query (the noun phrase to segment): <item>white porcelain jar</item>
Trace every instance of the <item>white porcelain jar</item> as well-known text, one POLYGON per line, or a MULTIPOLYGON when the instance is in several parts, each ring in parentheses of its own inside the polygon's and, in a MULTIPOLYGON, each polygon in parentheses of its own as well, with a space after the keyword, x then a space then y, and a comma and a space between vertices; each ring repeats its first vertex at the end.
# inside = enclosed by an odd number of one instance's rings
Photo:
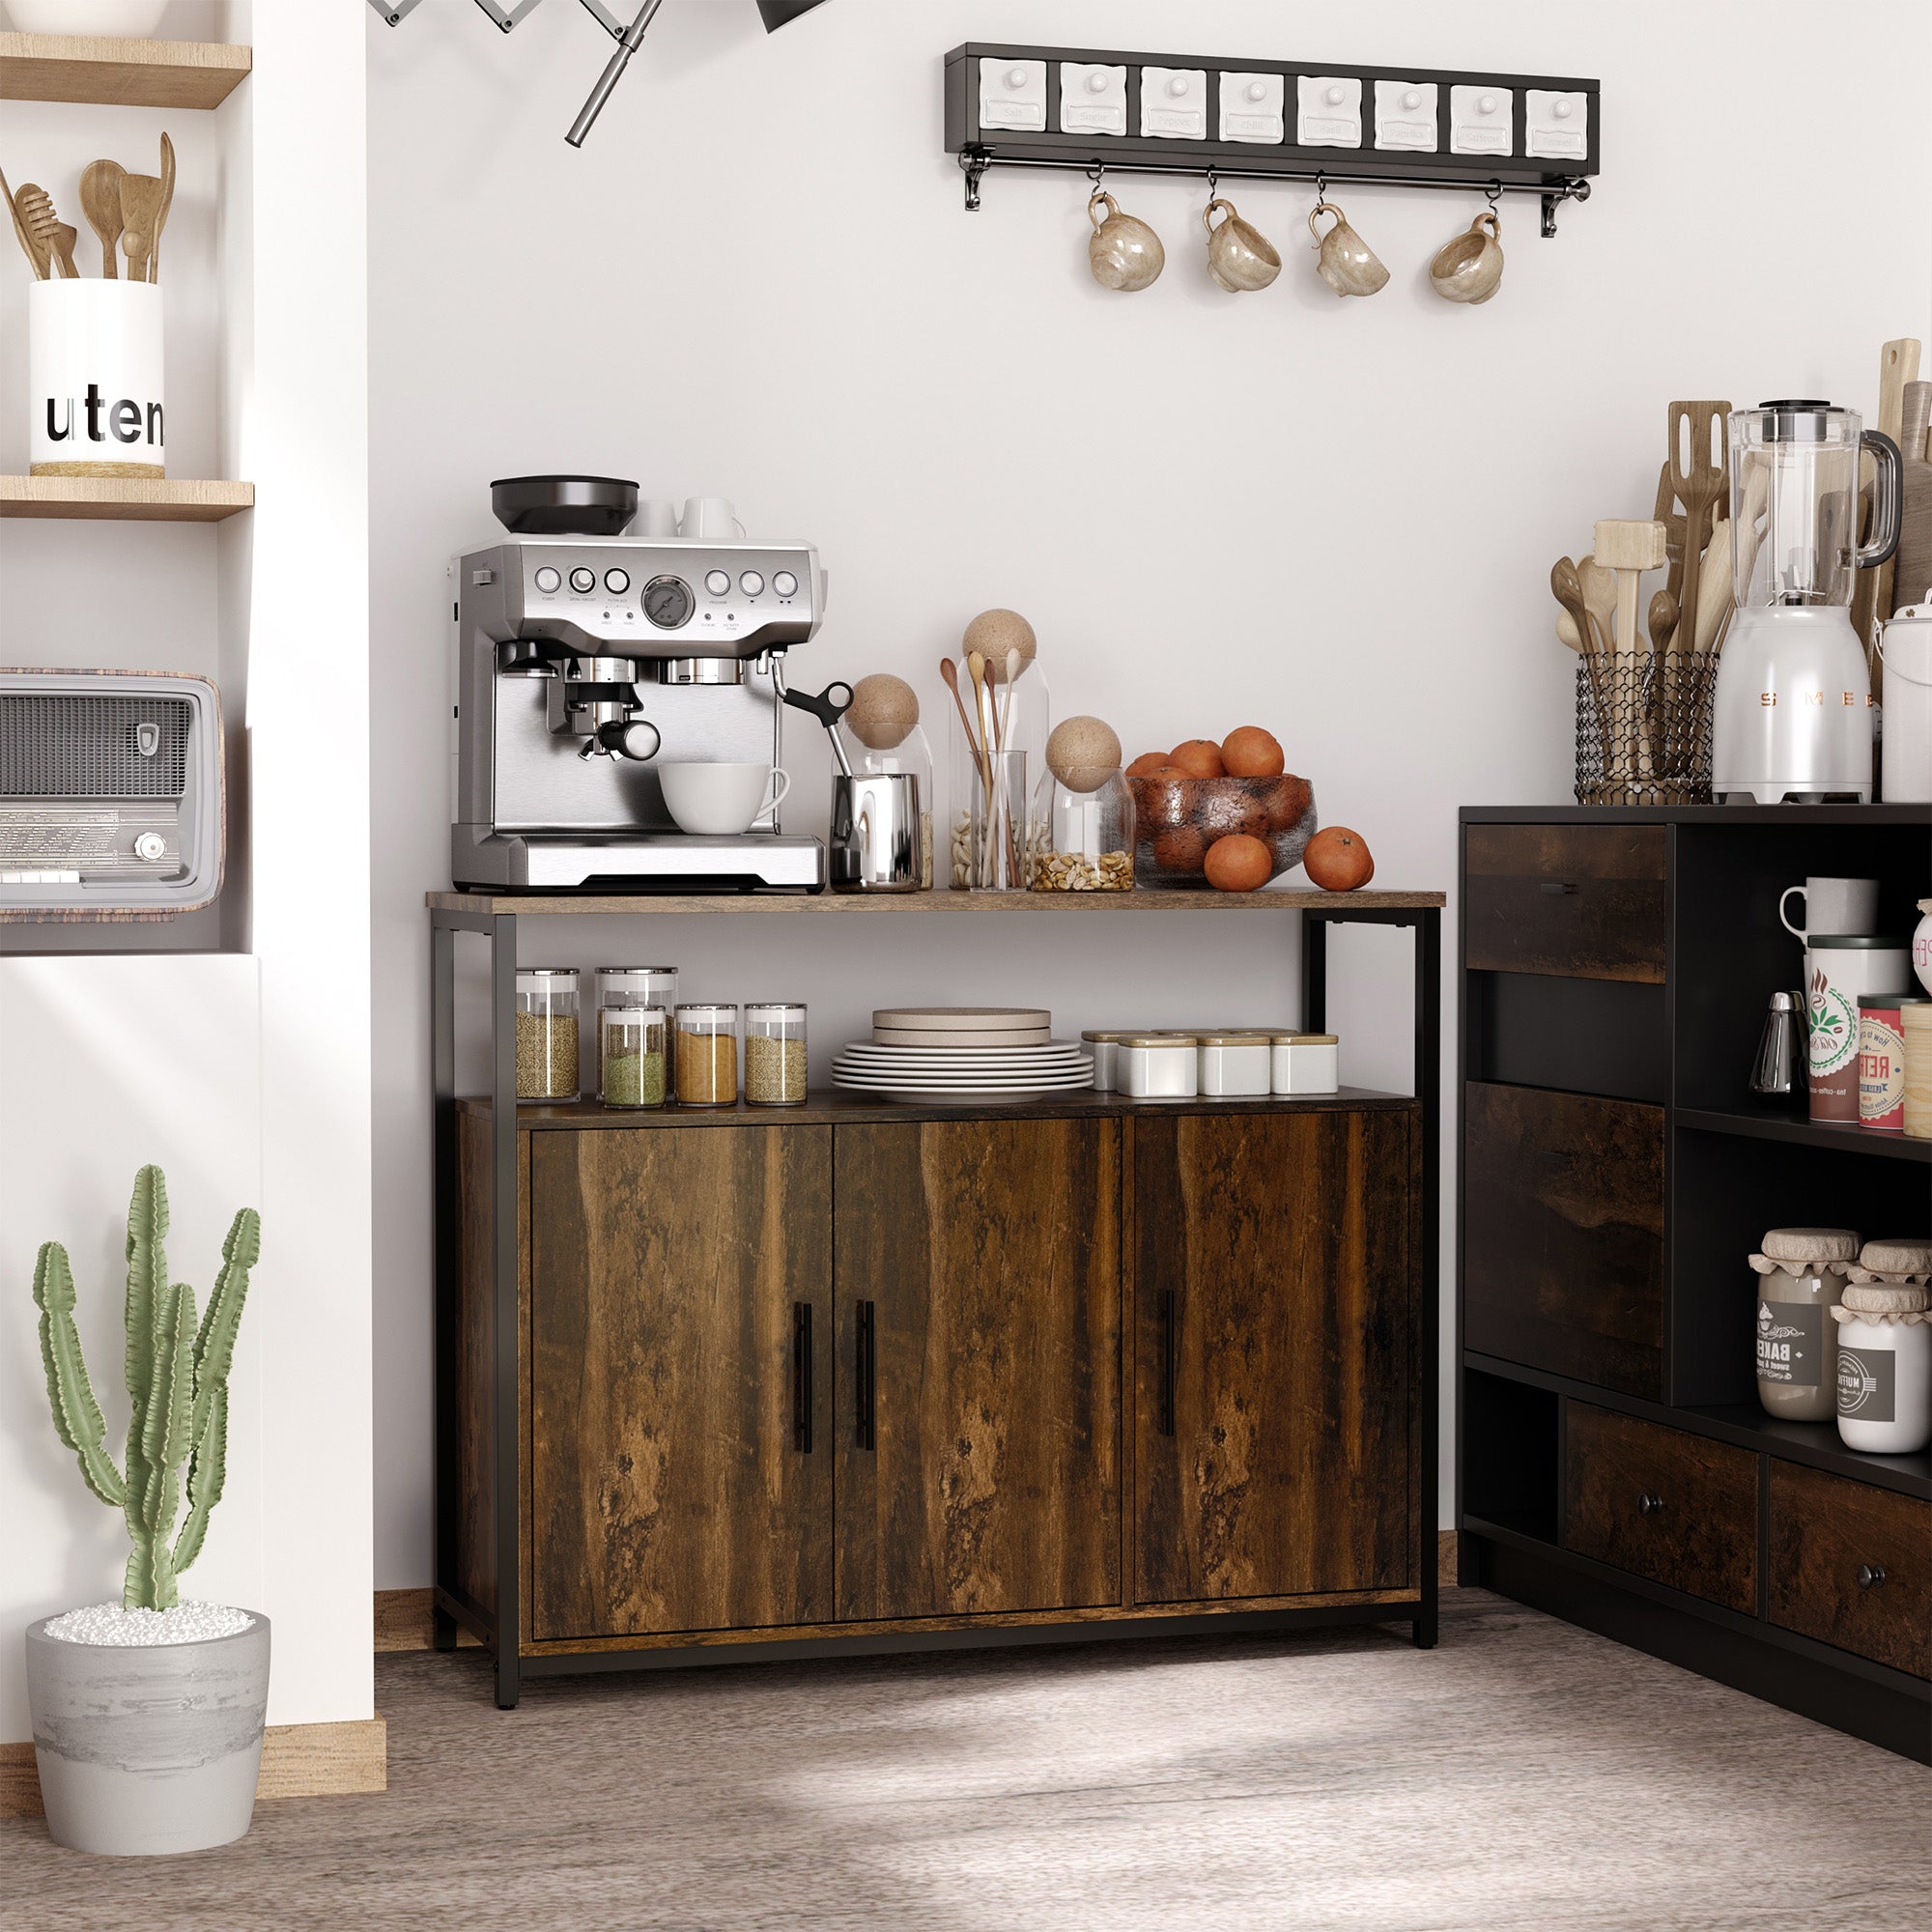
POLYGON ((1932 1444, 1932 1322, 1928 1322, 1925 1290, 1921 1286, 1907 1291, 1854 1284, 1844 1291, 1845 1305, 1832 1311, 1838 1325, 1837 1419, 1840 1436, 1850 1449, 1872 1454, 1912 1455, 1932 1444), (1875 1301, 1894 1303, 1886 1309, 1857 1305, 1875 1301))
POLYGON ((1122 1035, 1116 1047, 1116 1092, 1136 1100, 1175 1100, 1196 1098, 1198 1089, 1199 1047, 1196 1036, 1162 1034, 1122 1035))
POLYGON ((1272 1092, 1277 1095, 1315 1096, 1335 1094, 1339 1088, 1339 1037, 1332 1035, 1284 1034, 1274 1036, 1272 1046, 1272 1092))
POLYGON ((1100 1093, 1116 1092, 1118 1079, 1118 1052, 1120 1044, 1127 1036, 1123 1033, 1088 1031, 1081 1035, 1083 1043, 1091 1053, 1094 1069, 1092 1085, 1094 1091, 1100 1093))
POLYGON ((1215 1097, 1256 1097, 1270 1094, 1272 1079, 1272 1050, 1270 1037, 1248 1034, 1215 1034, 1200 1036, 1198 1050, 1198 1083, 1201 1095, 1215 1097))
POLYGON ((1843 1263, 1780 1261, 1754 1253, 1748 1263, 1759 1278, 1755 1342, 1757 1392, 1767 1413, 1788 1421, 1830 1422, 1836 1414, 1837 1322, 1832 1317, 1847 1283, 1843 1263))

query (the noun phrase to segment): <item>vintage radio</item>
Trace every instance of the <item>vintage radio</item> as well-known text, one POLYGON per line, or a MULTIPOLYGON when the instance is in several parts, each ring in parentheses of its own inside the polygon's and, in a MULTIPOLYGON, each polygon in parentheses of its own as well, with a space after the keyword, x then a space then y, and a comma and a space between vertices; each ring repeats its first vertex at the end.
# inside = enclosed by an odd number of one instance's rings
POLYGON ((57 920, 88 915, 169 916, 200 909, 214 900, 222 885, 225 838, 224 762, 219 696, 213 682, 198 676, 117 671, 0 669, 0 919, 57 920))

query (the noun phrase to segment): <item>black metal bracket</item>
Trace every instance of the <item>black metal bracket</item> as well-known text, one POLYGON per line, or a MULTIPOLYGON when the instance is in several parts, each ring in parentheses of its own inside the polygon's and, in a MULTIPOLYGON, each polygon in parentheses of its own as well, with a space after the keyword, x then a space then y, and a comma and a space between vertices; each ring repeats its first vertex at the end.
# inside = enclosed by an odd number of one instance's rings
POLYGON ((1590 181, 1578 179, 1557 189, 1546 190, 1542 197, 1542 216, 1541 235, 1543 239, 1553 239, 1557 232, 1557 213, 1564 200, 1573 199, 1580 203, 1589 199, 1592 191, 1590 181))
POLYGON ((965 177, 965 210, 969 213, 980 212, 981 204, 981 182, 991 162, 989 156, 980 153, 962 152, 957 158, 965 177))

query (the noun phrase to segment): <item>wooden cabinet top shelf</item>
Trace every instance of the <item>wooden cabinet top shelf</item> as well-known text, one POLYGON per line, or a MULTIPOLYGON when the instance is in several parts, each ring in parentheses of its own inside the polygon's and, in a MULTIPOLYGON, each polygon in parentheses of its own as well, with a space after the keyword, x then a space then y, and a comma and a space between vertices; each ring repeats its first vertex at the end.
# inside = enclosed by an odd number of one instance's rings
POLYGON ((0 31, 0 99, 200 110, 216 108, 252 71, 252 49, 232 44, 33 35, 0 31))
POLYGON ((54 520, 203 523, 218 523, 254 507, 256 491, 251 483, 205 480, 163 480, 16 475, 0 477, 0 518, 54 520))
POLYGON ((972 893, 941 890, 919 894, 793 895, 772 894, 576 895, 494 895, 482 893, 432 892, 425 898, 432 911, 501 915, 845 914, 855 916, 898 916, 984 913, 1198 913, 1439 909, 1447 903, 1443 893, 1357 891, 1344 894, 1282 890, 1230 895, 1211 891, 1148 890, 1118 894, 972 893))

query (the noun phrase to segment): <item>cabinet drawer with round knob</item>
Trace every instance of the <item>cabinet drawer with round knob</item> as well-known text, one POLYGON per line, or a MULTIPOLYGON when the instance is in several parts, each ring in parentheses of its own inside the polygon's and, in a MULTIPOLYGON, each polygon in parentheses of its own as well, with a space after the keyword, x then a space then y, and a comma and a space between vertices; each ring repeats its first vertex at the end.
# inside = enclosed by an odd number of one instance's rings
POLYGON ((1748 1615, 1756 1609, 1757 1457, 1747 1450, 1574 1401, 1568 1410, 1565 1545, 1577 1552, 1748 1615))
POLYGON ((1932 1677, 1932 1503, 1798 1465, 1774 1462, 1770 1473, 1769 1616, 1772 1623, 1920 1677, 1932 1677))

